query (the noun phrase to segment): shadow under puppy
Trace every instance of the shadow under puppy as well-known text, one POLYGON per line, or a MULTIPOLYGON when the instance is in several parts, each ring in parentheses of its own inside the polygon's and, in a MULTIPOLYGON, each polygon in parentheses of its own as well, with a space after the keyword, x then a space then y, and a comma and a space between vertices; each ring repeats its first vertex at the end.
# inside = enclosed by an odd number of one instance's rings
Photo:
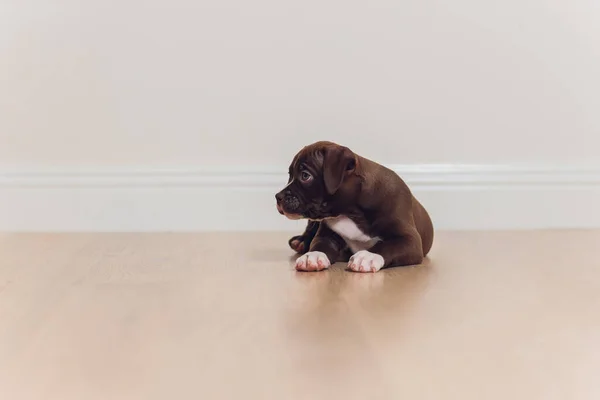
POLYGON ((302 255, 296 260, 296 269, 303 271, 320 271, 339 261, 347 261, 350 269, 357 272, 375 272, 383 268, 421 264, 431 247, 434 235, 433 225, 427 212, 414 196, 403 180, 393 171, 377 163, 356 154, 346 147, 327 141, 320 141, 305 147, 296 154, 289 167, 288 185, 276 194, 277 208, 280 213, 291 219, 309 219, 304 233, 289 240, 290 247, 302 255))

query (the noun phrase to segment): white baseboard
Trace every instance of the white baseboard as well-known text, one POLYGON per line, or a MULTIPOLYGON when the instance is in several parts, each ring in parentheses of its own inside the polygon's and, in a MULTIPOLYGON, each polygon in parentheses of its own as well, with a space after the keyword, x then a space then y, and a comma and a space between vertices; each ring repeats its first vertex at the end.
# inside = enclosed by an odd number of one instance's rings
MULTIPOLYGON (((301 230, 304 222, 290 221, 279 215, 274 207, 274 194, 287 182, 286 168, 277 168, 179 169, 149 169, 45 170, 39 171, 16 169, 0 171, 0 231, 230 231, 301 230)), ((430 213, 438 229, 470 230, 572 228, 600 228, 600 166, 508 166, 486 165, 397 165, 393 167, 405 180, 430 213)))

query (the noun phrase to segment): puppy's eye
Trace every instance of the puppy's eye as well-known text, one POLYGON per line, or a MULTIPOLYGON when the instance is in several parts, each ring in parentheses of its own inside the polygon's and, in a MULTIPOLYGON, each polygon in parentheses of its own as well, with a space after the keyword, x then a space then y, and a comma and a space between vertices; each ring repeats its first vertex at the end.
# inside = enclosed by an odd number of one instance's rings
POLYGON ((303 182, 308 182, 312 179, 312 175, 306 171, 302 171, 300 175, 300 180, 303 182))

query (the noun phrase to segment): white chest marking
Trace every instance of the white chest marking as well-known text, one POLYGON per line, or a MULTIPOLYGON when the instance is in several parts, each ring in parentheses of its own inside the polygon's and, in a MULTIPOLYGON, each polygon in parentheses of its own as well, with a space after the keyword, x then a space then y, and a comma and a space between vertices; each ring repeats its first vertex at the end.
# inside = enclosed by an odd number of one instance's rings
POLYGON ((366 234, 349 218, 344 216, 327 219, 325 221, 329 228, 341 236, 345 241, 354 254, 355 253, 361 250, 367 250, 374 246, 380 239, 377 237, 371 237, 366 234))

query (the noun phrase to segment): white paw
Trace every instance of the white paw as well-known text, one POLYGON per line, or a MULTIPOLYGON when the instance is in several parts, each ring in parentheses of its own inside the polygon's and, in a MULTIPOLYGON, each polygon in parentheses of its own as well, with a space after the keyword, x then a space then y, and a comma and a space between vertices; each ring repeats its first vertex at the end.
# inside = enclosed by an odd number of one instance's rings
POLYGON ((378 254, 372 253, 366 250, 361 250, 356 253, 351 257, 349 261, 348 266, 352 271, 359 272, 377 272, 382 268, 384 264, 384 260, 382 256, 378 254))
POLYGON ((296 261, 295 269, 302 271, 318 271, 323 270, 327 268, 331 265, 329 260, 325 253, 317 251, 313 251, 305 254, 299 257, 296 261))

